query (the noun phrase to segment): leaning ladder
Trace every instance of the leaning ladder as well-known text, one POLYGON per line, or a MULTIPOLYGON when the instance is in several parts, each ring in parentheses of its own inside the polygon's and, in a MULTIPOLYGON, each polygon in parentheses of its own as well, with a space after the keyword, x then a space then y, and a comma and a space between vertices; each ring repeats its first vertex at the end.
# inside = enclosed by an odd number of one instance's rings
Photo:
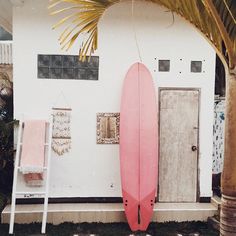
POLYGON ((20 156, 22 144, 21 138, 22 136, 22 131, 24 123, 25 122, 21 121, 20 120, 18 137, 17 144, 17 148, 15 162, 14 175, 13 182, 12 195, 11 210, 10 219, 9 234, 13 234, 14 223, 15 215, 15 210, 16 200, 19 196, 24 195, 28 195, 30 196, 35 195, 40 196, 44 196, 44 204, 43 211, 42 224, 41 233, 45 235, 46 229, 47 216, 48 208, 48 204, 49 182, 50 171, 51 153, 52 131, 52 119, 51 117, 48 123, 48 133, 47 131, 48 136, 45 142, 45 147, 47 147, 47 153, 45 157, 47 156, 46 162, 47 162, 46 166, 44 166, 43 170, 47 172, 46 176, 45 191, 39 192, 21 192, 16 191, 18 175, 20 168, 19 164, 20 160, 20 156))

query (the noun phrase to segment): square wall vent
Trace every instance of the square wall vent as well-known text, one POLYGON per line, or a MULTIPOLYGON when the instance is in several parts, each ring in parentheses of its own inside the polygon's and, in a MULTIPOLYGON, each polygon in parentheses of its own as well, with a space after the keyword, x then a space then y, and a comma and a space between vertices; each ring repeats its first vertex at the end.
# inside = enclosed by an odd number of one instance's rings
POLYGON ((161 72, 169 72, 170 70, 170 60, 159 60, 158 63, 158 70, 161 72))
POLYGON ((202 61, 191 61, 191 72, 196 73, 201 73, 202 71, 202 61))

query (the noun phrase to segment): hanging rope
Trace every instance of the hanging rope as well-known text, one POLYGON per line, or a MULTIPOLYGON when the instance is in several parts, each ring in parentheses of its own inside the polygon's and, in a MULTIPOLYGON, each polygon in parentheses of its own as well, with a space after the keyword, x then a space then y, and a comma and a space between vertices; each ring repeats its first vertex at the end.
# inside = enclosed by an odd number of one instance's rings
POLYGON ((132 22, 134 33, 135 41, 137 49, 140 62, 142 62, 141 54, 137 38, 136 28, 135 26, 134 11, 134 4, 135 0, 132 0, 132 22))
MULTIPOLYGON (((60 98, 62 98, 64 102, 64 106, 66 107, 63 107, 67 110, 68 109, 70 109, 70 107, 66 97, 63 91, 61 90, 58 96, 53 104, 53 108, 57 108, 57 105, 60 98)), ((61 110, 61 103, 59 106, 61 110)))

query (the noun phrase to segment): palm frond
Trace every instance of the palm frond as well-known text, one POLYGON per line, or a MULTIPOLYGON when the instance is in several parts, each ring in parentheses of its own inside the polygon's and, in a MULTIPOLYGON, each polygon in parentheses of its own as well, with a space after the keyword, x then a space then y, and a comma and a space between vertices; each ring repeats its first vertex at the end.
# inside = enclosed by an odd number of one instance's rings
MULTIPOLYGON (((236 0, 153 0, 148 0, 154 3, 161 5, 184 18, 202 32, 208 40, 214 47, 220 56, 230 65, 236 66, 236 26, 235 22, 236 16, 236 0), (208 2, 212 3, 216 11, 217 16, 221 23, 217 22, 215 17, 212 12, 212 10, 207 3, 208 2), (226 57, 222 46, 222 45, 226 45, 226 57)), ((88 34, 79 51, 81 60, 86 60, 86 56, 87 54, 91 55, 97 48, 98 23, 105 11, 107 9, 111 6, 121 1, 122 0, 51 0, 49 8, 51 9, 58 8, 57 10, 52 11, 52 15, 69 12, 67 13, 69 14, 52 27, 56 28, 67 23, 68 25, 62 33, 59 40, 63 48, 68 49, 71 47, 81 34, 88 34), (67 3, 69 6, 60 8, 61 3, 67 3)))
POLYGON ((53 9, 58 6, 62 3, 68 3, 70 6, 57 9, 51 12, 51 16, 52 15, 68 12, 69 15, 65 17, 53 26, 54 29, 62 25, 67 24, 68 25, 59 37, 59 41, 62 46, 62 48, 67 50, 71 47, 81 34, 87 34, 86 41, 82 43, 80 50, 79 48, 80 55, 80 59, 84 61, 87 58, 86 55, 89 51, 90 56, 97 48, 97 40, 98 30, 97 26, 100 19, 104 12, 110 5, 114 4, 115 1, 101 0, 103 1, 89 0, 52 0, 49 9, 53 9))
POLYGON ((222 38, 219 30, 214 20, 205 6, 203 2, 204 1, 198 0, 180 0, 176 1, 166 0, 153 0, 151 1, 159 4, 169 9, 182 17, 196 27, 208 40, 214 47, 218 53, 222 53, 222 43, 223 39, 222 38))
MULTIPOLYGON (((225 61, 227 62, 230 69, 234 68, 236 65, 236 52, 233 47, 235 39, 236 38, 232 37, 230 31, 235 29, 235 24, 230 13, 228 9, 230 9, 228 5, 226 6, 225 2, 221 0, 202 0, 212 19, 214 20, 215 24, 219 31, 220 35, 222 38, 222 43, 224 46, 225 50, 221 51, 221 54, 225 56, 225 61)), ((235 5, 231 5, 231 9, 233 9, 235 5)))

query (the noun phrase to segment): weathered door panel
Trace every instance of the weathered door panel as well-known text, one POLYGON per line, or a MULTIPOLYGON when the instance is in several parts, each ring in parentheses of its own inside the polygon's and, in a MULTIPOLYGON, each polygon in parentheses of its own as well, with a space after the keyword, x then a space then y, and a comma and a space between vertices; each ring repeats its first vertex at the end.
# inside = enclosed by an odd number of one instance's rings
POLYGON ((196 202, 197 196, 198 149, 198 127, 199 105, 199 90, 182 90, 164 89, 160 91, 160 151, 159 174, 159 202, 196 202))

